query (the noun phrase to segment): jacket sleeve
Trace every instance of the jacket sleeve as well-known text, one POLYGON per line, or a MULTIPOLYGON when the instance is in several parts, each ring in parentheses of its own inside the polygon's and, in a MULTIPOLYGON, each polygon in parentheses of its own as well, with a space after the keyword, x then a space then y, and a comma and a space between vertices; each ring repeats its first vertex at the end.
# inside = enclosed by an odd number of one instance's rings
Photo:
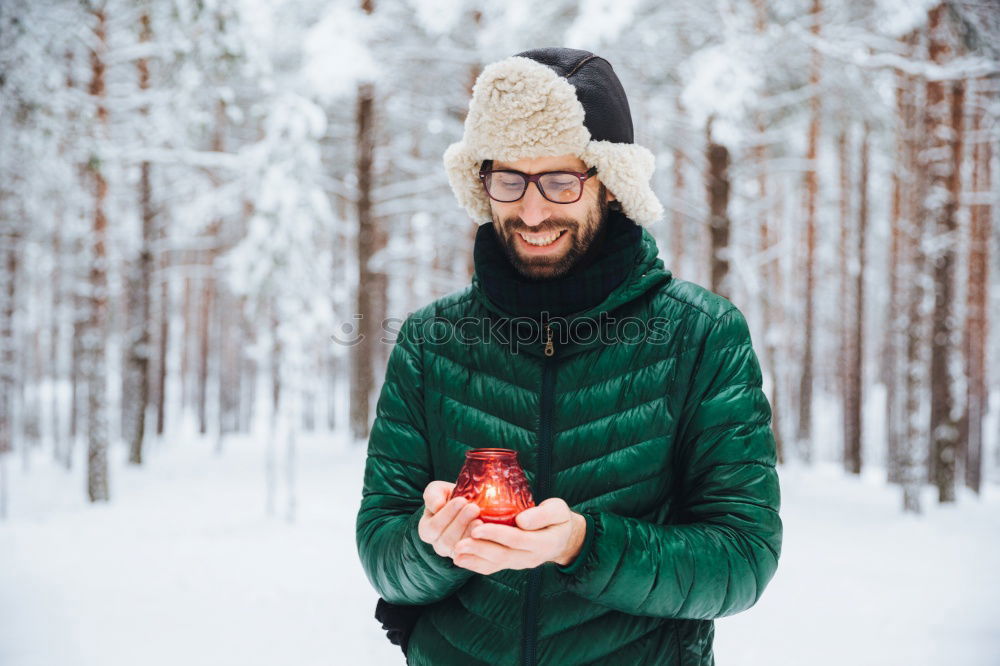
POLYGON ((690 619, 711 619, 736 613, 755 604, 776 570, 782 539, 782 524, 778 514, 780 498, 770 407, 762 389, 762 377, 744 317, 734 306, 712 323, 695 362, 691 387, 680 415, 676 455, 678 487, 671 524, 663 525, 598 510, 582 512, 587 521, 587 534, 579 555, 566 567, 555 566, 569 590, 587 599, 631 614, 690 619))
POLYGON ((424 511, 423 491, 432 478, 432 468, 424 414, 422 357, 416 334, 417 328, 411 316, 403 323, 388 362, 385 378, 376 407, 376 414, 369 439, 361 502, 356 523, 356 542, 362 565, 371 584, 386 601, 399 604, 427 604, 446 598, 474 574, 470 570, 458 567, 448 558, 439 556, 430 545, 418 538, 418 523, 424 511))

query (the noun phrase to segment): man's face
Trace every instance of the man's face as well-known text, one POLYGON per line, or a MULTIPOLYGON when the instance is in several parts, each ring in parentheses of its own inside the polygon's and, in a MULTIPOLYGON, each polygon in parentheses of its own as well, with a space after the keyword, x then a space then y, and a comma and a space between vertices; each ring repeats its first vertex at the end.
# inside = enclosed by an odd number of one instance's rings
MULTIPOLYGON (((583 193, 579 201, 569 204, 554 203, 544 198, 534 183, 529 185, 523 197, 516 202, 506 203, 490 200, 492 217, 497 234, 508 258, 518 272, 525 277, 540 279, 551 279, 565 274, 590 246, 606 215, 608 201, 615 198, 602 187, 596 175, 585 180, 583 193), (601 189, 606 193, 599 197, 601 189)), ((586 172, 588 168, 582 160, 572 155, 545 157, 505 162, 497 160, 492 165, 493 170, 510 169, 529 174, 553 171, 586 172)))

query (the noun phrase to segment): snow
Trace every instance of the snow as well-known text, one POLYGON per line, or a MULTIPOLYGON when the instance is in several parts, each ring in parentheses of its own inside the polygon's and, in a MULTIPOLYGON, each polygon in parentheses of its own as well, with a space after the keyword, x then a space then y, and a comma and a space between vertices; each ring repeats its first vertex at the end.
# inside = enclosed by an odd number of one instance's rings
POLYGON ((637 0, 584 0, 580 4, 578 14, 566 33, 564 43, 566 47, 590 50, 606 44, 612 44, 619 39, 622 32, 635 18, 639 4, 637 0))
POLYGON ((960 493, 959 504, 943 507, 936 503, 936 490, 926 486, 922 499, 923 517, 902 516, 900 491, 885 486, 883 470, 871 469, 861 479, 845 477, 836 464, 814 468, 785 467, 780 470, 784 535, 782 558, 777 573, 759 603, 746 613, 716 621, 717 661, 721 664, 880 664, 989 666, 997 664, 1000 657, 1000 569, 1000 488, 989 486, 980 501, 970 493, 960 493))
POLYGON ((361 485, 361 456, 330 445, 330 438, 299 438, 301 467, 297 470, 297 522, 289 525, 280 509, 276 518, 265 515, 265 442, 232 438, 221 457, 213 454, 213 441, 191 437, 150 450, 146 469, 127 468, 123 448, 111 454, 111 505, 89 507, 83 500, 82 464, 72 483, 38 451, 30 473, 11 469, 11 519, 0 527, 0 664, 7 666, 84 666, 206 664, 294 664, 304 666, 337 663, 341 654, 358 656, 338 663, 391 663, 403 654, 386 640, 373 616, 377 596, 369 586, 356 556, 353 532, 361 485))
POLYGON ((442 37, 455 28, 458 23, 462 13, 466 8, 461 0, 411 0, 412 9, 421 28, 431 35, 437 38, 442 37))
POLYGON ((358 9, 332 4, 321 20, 306 33, 304 44, 305 60, 302 74, 309 88, 317 98, 325 102, 335 102, 356 91, 356 86, 363 81, 376 81, 384 74, 367 46, 372 36, 371 19, 358 9))
POLYGON ((697 126, 704 126, 709 118, 713 118, 713 137, 724 145, 735 146, 746 139, 743 125, 750 109, 757 103, 757 92, 763 84, 762 75, 748 56, 749 46, 738 41, 704 48, 696 52, 680 66, 685 86, 680 97, 697 126))
MULTIPOLYGON (((277 516, 265 513, 264 438, 227 438, 223 454, 214 454, 215 441, 184 433, 151 447, 144 469, 129 468, 124 447, 111 450, 111 504, 91 506, 85 503, 83 465, 69 474, 51 463, 48 451, 33 450, 26 471, 19 456, 7 458, 12 486, 10 516, 0 527, 0 660, 3 666, 233 664, 403 664, 402 652, 388 642, 373 615, 376 596, 362 572, 355 549, 354 522, 360 496, 365 451, 345 438, 321 433, 298 439, 294 523, 286 522, 282 508, 287 488, 279 484, 277 516)), ((957 505, 941 507, 927 487, 922 517, 902 516, 899 490, 884 485, 881 470, 871 468, 861 479, 847 477, 836 466, 784 467, 780 469, 785 540, 779 571, 756 607, 716 623, 716 663, 741 665, 810 664, 994 665, 1000 656, 1000 487, 989 485, 980 499, 963 492, 957 505)))
POLYGON ((878 0, 875 4, 876 10, 875 14, 876 24, 881 33, 889 36, 900 37, 926 24, 928 11, 936 4, 938 0, 878 0))

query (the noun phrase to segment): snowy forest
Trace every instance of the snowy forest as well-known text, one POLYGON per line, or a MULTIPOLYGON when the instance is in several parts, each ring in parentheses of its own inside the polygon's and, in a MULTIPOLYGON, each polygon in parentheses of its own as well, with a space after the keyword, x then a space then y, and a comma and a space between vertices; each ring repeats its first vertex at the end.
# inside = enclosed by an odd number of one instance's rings
MULTIPOLYGON (((535 46, 561 45, 593 51, 613 64, 629 96, 637 141, 656 155, 654 187, 667 215, 650 229, 674 276, 727 296, 747 316, 773 414, 783 488, 793 526, 797 496, 804 522, 862 517, 889 500, 883 521, 868 524, 872 533, 895 534, 900 554, 961 531, 965 552, 1000 553, 1000 0, 3 0, 0 2, 0 664, 118 663, 76 634, 103 635, 97 621, 63 618, 76 638, 39 625, 53 607, 72 614, 65 590, 112 590, 108 604, 128 601, 112 557, 167 558, 149 543, 130 551, 119 532, 151 536, 139 512, 176 540, 251 523, 256 567, 231 540, 215 549, 219 572, 239 558, 238 575, 273 568, 274 594, 303 595, 318 609, 320 582, 288 573, 307 550, 306 562, 353 569, 348 598, 363 606, 339 636, 358 664, 402 660, 371 618, 374 596, 353 558, 353 514, 357 510, 366 443, 393 336, 407 314, 471 280, 475 225, 456 202, 441 163, 445 147, 459 140, 470 96, 483 65, 535 46), (101 524, 109 541, 78 562, 103 580, 91 589, 38 581, 71 577, 58 541, 86 549, 101 524), (271 540, 287 540, 299 550, 271 550, 271 540)), ((942 607, 999 614, 1000 576, 941 583, 942 607)), ((193 589, 154 616, 169 627, 175 613, 226 614, 231 632, 255 632, 266 620, 201 601, 193 589)), ((730 629, 730 663, 844 663, 851 651, 820 660, 740 652, 736 641, 761 635, 751 619, 730 629)), ((259 639, 227 654, 205 626, 184 636, 221 652, 203 663, 273 663, 259 639)), ((948 663, 995 663, 1000 645, 982 626, 958 661, 952 645, 966 640, 949 634, 948 663)), ((328 638, 297 641, 289 663, 330 663, 328 638)), ((271 633, 322 632, 347 612, 333 603, 333 617, 283 622, 271 633)), ((244 589, 224 574, 191 581, 220 595, 244 589)), ((788 627, 800 597, 788 597, 766 620, 788 627)), ((122 663, 143 653, 142 630, 119 645, 122 663)), ((875 663, 943 663, 918 640, 919 656, 875 663)), ((949 550, 930 555, 928 567, 962 567, 949 550)), ((290 614, 302 598, 275 601, 290 614)), ((130 622, 106 608, 94 617, 130 622)))

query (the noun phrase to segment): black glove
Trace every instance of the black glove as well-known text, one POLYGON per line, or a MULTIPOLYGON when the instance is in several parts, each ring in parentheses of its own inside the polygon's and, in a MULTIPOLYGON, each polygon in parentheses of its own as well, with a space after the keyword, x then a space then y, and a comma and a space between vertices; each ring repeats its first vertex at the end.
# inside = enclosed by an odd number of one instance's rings
POLYGON ((393 644, 400 646, 405 656, 410 635, 423 607, 419 605, 399 605, 388 602, 380 597, 375 610, 375 618, 382 623, 382 629, 386 630, 389 641, 393 644))

